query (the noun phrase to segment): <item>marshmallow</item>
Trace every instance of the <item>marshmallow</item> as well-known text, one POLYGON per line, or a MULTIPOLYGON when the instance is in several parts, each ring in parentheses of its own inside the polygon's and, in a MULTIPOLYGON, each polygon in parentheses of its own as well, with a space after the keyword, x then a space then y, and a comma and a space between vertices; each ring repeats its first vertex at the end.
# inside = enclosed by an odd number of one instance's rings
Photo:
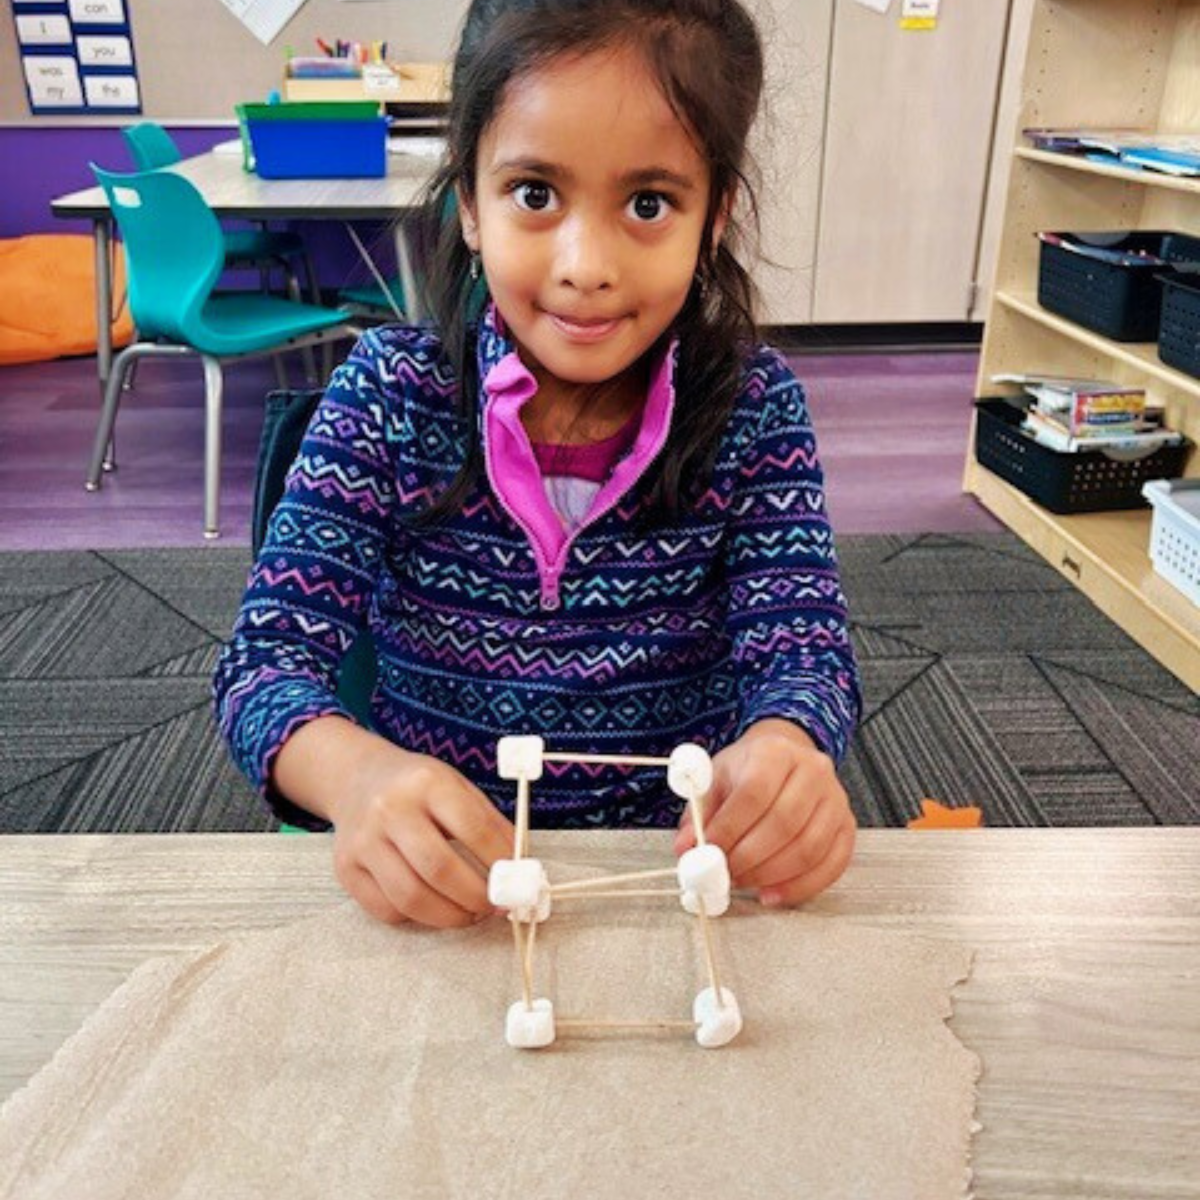
POLYGON ((729 988, 721 987, 721 998, 724 1003, 723 1007, 719 1004, 714 989, 710 987, 700 992, 695 999, 693 1006, 693 1017, 697 1024, 696 1041, 703 1048, 718 1048, 732 1041, 743 1028, 742 1016, 734 993, 729 988))
POLYGON ((679 859, 677 871, 681 889, 706 893, 729 892, 731 882, 726 855, 720 847, 711 843, 689 849, 679 859))
POLYGON ((550 914, 549 881, 541 861, 533 858, 497 860, 490 868, 488 882, 488 901, 498 908, 510 909, 519 921, 545 920, 550 914))
POLYGON ((703 900, 705 914, 714 917, 722 915, 729 908, 731 881, 726 857, 722 849, 714 844, 709 843, 689 849, 680 858, 677 869, 681 892, 681 904, 686 911, 694 915, 700 914, 700 901, 703 900))
POLYGON ((541 778, 543 771, 544 740, 539 736, 506 736, 499 739, 497 746, 497 769, 499 777, 508 780, 517 780, 523 777, 530 782, 541 778))
POLYGON ((508 919, 513 922, 526 923, 539 923, 545 921, 550 915, 552 902, 548 882, 546 880, 538 895, 536 905, 513 907, 508 914, 508 919))
POLYGON ((704 796, 711 788, 713 780, 712 760, 703 747, 689 742, 676 747, 669 756, 667 771, 668 786, 675 795, 690 800, 693 794, 698 798, 704 796))
POLYGON ((709 917, 718 917, 724 914, 730 906, 731 897, 728 891, 721 894, 711 893, 703 893, 691 890, 684 890, 680 897, 683 909, 691 915, 700 915, 702 900, 705 915, 709 917))
POLYGON ((556 1037, 553 1004, 549 999, 541 998, 534 1000, 530 1008, 521 999, 510 1006, 507 1013, 505 1035, 507 1043, 511 1047, 528 1049, 541 1048, 553 1043, 556 1037))

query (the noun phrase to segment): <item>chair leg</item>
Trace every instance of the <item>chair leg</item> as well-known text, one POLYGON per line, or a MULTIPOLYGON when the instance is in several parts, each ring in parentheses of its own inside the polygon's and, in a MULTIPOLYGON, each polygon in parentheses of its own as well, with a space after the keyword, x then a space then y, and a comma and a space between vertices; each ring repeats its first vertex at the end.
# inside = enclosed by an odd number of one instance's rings
MULTIPOLYGON (((319 281, 311 255, 306 248, 303 253, 303 262, 311 303, 315 306, 321 306, 323 302, 319 281)), ((328 381, 334 368, 334 345, 332 341, 322 343, 321 350, 321 381, 328 381)))
POLYGON ((219 360, 204 354, 203 361, 205 381, 204 515, 204 538, 214 539, 219 537, 219 494, 221 463, 222 418, 223 396, 223 373, 219 360))
POLYGON ((108 455, 109 448, 113 443, 113 434, 126 373, 139 356, 140 344, 136 343, 121 352, 114 362, 107 384, 103 406, 85 482, 85 491, 99 491, 108 455))
POLYGON ((124 386, 124 391, 133 391, 136 385, 136 379, 138 367, 138 361, 135 361, 131 366, 126 378, 124 386))
POLYGON ((287 374, 286 363, 282 354, 274 354, 272 358, 277 384, 280 390, 289 390, 290 386, 290 382, 287 374))
MULTIPOLYGON (((302 358, 306 381, 311 387, 317 387, 318 381, 316 358, 312 346, 305 346, 302 351, 302 358)), ((289 298, 296 303, 303 303, 298 279, 290 264, 284 263, 289 298)))

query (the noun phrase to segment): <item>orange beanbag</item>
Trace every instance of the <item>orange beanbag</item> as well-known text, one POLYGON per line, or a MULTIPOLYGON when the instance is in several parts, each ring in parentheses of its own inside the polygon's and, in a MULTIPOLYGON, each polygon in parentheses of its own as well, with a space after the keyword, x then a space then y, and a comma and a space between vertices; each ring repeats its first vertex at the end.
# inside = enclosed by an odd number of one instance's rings
MULTIPOLYGON (((96 352, 94 244, 90 236, 76 234, 34 235, 0 241, 0 364, 42 361, 62 356, 96 352)), ((113 346, 127 346, 134 334, 127 303, 113 327, 113 346)), ((113 290, 116 309, 125 295, 125 274, 123 248, 116 246, 113 290)))

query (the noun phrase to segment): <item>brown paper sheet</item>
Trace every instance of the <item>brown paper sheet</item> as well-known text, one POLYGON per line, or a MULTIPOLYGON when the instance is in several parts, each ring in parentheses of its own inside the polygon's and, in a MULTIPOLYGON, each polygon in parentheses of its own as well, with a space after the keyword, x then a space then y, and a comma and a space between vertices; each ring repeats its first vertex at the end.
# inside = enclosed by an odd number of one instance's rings
MULTIPOLYGON (((743 1034, 723 1050, 702 1050, 687 1033, 577 1035, 538 1052, 509 1049, 503 1037, 504 1013, 521 989, 510 930, 500 918, 460 933, 384 927, 348 904, 312 919, 141 966, 0 1114, 0 1198, 120 1200, 342 1197, 357 1200, 578 1197, 594 1200, 781 1198, 934 1200, 969 1196, 969 1152, 979 1063, 947 1027, 953 986, 970 973, 970 952, 959 946, 855 926, 830 917, 762 911, 753 901, 737 900, 714 927, 724 984, 735 989, 746 1021, 743 1034)), ((696 923, 669 900, 561 902, 537 938, 535 994, 553 998, 558 1016, 689 1017, 692 999, 707 982, 696 923)))

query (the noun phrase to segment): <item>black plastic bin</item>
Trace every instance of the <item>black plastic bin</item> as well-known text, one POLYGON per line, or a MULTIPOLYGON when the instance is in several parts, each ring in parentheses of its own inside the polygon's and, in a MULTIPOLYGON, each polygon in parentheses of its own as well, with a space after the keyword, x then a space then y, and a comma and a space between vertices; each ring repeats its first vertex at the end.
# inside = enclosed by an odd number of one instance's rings
POLYGON ((1164 279, 1174 274, 1153 261, 1126 265, 1102 261, 1085 253, 1091 248, 1124 253, 1146 252, 1170 263, 1178 263, 1181 270, 1200 270, 1200 239, 1169 232, 1109 231, 1053 234, 1079 251, 1041 241, 1037 300, 1043 307, 1117 341, 1152 342, 1158 338, 1164 279))
POLYGON ((1147 480, 1180 477, 1190 444, 1186 439, 1180 445, 1162 447, 1140 457, 1098 449, 1073 453, 1059 452, 1036 441, 1020 429, 1026 406, 1025 401, 1003 397, 976 399, 977 420, 975 454, 980 464, 1052 512, 1064 514, 1139 508, 1147 505, 1140 492, 1147 480))
POLYGON ((1185 282, 1175 278, 1164 277, 1164 294, 1158 346, 1159 357, 1165 363, 1194 376, 1200 377, 1200 280, 1185 282))

